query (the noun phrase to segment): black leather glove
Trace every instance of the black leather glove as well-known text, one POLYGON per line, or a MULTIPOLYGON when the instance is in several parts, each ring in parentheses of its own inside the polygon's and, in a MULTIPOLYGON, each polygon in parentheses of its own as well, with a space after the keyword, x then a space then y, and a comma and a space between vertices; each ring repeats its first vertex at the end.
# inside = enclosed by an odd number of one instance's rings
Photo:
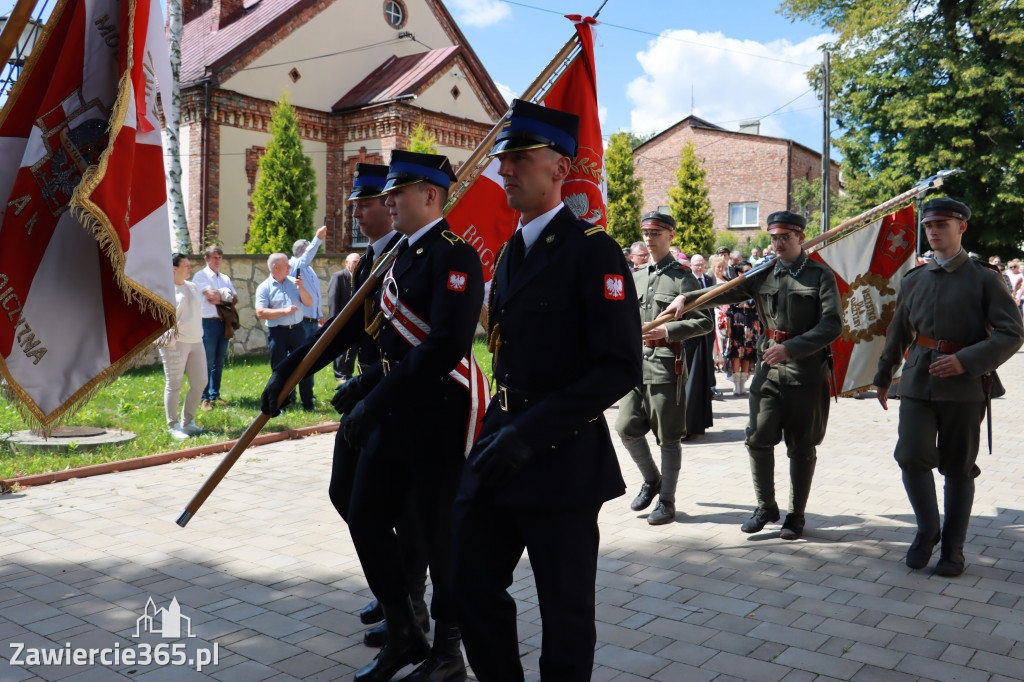
POLYGON ((478 475, 481 487, 496 487, 508 482, 523 469, 534 454, 533 449, 522 439, 514 426, 508 425, 476 442, 477 453, 470 461, 471 470, 478 475))
POLYGON ((348 414, 356 404, 364 397, 364 393, 362 385, 362 375, 359 375, 346 381, 336 388, 335 394, 331 400, 331 403, 339 414, 348 414))
POLYGON ((285 384, 287 377, 275 372, 271 376, 265 388, 261 397, 261 412, 275 418, 280 415, 283 409, 289 405, 292 401, 292 394, 288 395, 283 403, 278 406, 278 397, 285 384))
POLYGON ((349 445, 356 450, 362 450, 373 428, 373 424, 364 403, 359 402, 347 414, 341 425, 342 436, 349 445))

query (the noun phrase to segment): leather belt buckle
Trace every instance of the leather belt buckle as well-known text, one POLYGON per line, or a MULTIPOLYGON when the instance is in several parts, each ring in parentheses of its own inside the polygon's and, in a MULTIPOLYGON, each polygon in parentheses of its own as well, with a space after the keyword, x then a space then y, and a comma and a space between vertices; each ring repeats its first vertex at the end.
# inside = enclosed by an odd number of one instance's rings
POLYGON ((508 393, 506 387, 499 385, 497 388, 497 395, 500 409, 505 412, 509 412, 508 399, 508 393))

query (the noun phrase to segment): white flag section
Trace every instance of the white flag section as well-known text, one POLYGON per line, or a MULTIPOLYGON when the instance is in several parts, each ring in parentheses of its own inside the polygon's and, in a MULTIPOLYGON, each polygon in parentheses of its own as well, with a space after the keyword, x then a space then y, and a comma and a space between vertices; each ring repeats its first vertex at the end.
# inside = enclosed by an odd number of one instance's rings
POLYGON ((66 420, 98 390, 114 379, 174 321, 174 291, 157 92, 166 109, 170 103, 170 71, 160 5, 154 0, 60 0, 0 116, 0 293, 4 310, 0 317, 0 370, 23 415, 31 424, 48 429, 66 420))
POLYGON ((834 272, 842 299, 843 334, 832 346, 836 369, 836 381, 841 395, 852 395, 866 390, 870 387, 885 340, 885 332, 892 318, 902 277, 914 264, 915 221, 913 207, 908 207, 863 227, 816 251, 811 257, 829 266, 834 272))

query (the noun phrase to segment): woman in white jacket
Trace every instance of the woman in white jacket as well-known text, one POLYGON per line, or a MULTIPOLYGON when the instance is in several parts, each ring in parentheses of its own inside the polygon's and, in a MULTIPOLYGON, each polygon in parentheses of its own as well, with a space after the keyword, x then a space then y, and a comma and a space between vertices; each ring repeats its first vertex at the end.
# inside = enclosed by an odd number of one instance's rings
POLYGON ((159 348, 163 362, 166 379, 164 403, 167 422, 172 437, 182 440, 204 432, 195 422, 195 413, 208 379, 200 309, 201 295, 197 287, 186 279, 191 275, 191 264, 184 254, 172 254, 172 261, 175 286, 175 297, 177 322, 175 343, 159 348), (179 422, 178 407, 184 375, 188 375, 190 387, 184 401, 179 422))

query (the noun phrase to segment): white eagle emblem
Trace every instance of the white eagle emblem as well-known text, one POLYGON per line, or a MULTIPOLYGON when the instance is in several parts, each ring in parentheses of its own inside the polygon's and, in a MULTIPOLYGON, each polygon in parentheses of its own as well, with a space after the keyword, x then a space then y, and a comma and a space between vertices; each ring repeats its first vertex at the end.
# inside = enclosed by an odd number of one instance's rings
POLYGON ((462 291, 465 289, 467 274, 454 271, 450 271, 448 281, 448 289, 455 291, 462 291))
POLYGON ((616 275, 605 275, 605 297, 609 299, 618 300, 622 300, 624 297, 624 286, 622 276, 616 275))

